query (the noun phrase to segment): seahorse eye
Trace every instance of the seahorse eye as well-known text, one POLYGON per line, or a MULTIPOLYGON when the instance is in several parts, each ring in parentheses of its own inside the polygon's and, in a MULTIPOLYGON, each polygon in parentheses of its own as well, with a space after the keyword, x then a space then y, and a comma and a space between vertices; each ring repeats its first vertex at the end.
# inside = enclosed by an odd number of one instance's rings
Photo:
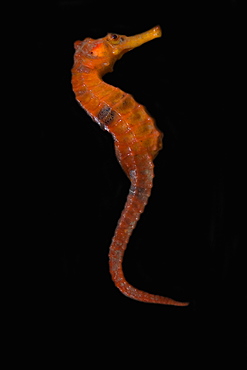
POLYGON ((108 40, 109 40, 111 44, 115 45, 119 44, 122 40, 122 39, 119 35, 112 33, 108 35, 108 40))

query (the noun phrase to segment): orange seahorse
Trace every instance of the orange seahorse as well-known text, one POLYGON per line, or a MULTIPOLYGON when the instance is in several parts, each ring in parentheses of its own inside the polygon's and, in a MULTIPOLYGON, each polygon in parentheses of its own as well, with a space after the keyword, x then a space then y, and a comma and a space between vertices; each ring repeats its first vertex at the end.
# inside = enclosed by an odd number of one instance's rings
POLYGON ((148 201, 151 191, 154 176, 153 161, 162 146, 162 139, 163 135, 145 109, 145 107, 135 101, 132 96, 104 82, 101 77, 112 70, 114 63, 128 51, 145 43, 161 36, 161 28, 157 26, 148 31, 129 37, 112 33, 103 38, 97 39, 87 38, 83 41, 78 41, 74 43, 75 48, 74 63, 72 70, 72 86, 77 100, 94 121, 98 123, 102 129, 110 132, 114 139, 116 155, 119 162, 131 183, 130 189, 124 209, 118 222, 110 248, 109 255, 110 272, 114 283, 119 290, 128 297, 143 302, 182 306, 189 305, 185 302, 179 302, 169 298, 144 292, 135 288, 126 281, 122 268, 123 257, 130 237, 148 201))

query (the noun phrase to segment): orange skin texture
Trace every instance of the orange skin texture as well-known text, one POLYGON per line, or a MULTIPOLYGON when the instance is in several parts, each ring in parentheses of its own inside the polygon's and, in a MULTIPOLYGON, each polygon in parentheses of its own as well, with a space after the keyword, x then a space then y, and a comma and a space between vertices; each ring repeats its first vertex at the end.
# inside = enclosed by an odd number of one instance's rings
POLYGON ((128 297, 142 302, 181 306, 187 306, 187 302, 179 302, 169 298, 144 292, 135 288, 126 281, 122 268, 123 257, 130 237, 148 201, 153 183, 154 172, 153 160, 162 147, 162 133, 156 126, 154 119, 150 117, 143 105, 137 103, 132 96, 115 87, 105 83, 102 79, 103 75, 113 70, 114 63, 130 50, 156 38, 161 36, 161 28, 157 26, 143 33, 129 37, 123 35, 109 34, 105 37, 95 40, 87 37, 84 41, 75 41, 75 47, 74 64, 72 70, 72 86, 77 100, 82 107, 101 128, 111 133, 114 140, 116 156, 122 168, 130 180, 131 185, 124 209, 118 222, 109 252, 109 263, 112 279, 118 289, 128 297))

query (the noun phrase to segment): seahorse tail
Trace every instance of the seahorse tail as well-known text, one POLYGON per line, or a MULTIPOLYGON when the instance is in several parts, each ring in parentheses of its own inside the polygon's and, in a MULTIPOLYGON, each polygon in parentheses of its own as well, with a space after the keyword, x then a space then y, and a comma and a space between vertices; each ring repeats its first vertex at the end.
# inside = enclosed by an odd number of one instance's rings
POLYGON ((119 220, 109 251, 109 257, 110 273, 115 286, 126 296, 135 300, 148 303, 154 303, 178 306, 185 306, 189 303, 176 301, 170 298, 152 294, 137 289, 127 282, 123 273, 122 264, 124 255, 129 239, 136 224, 140 217, 140 216, 144 209, 151 191, 151 188, 143 189, 137 188, 132 185, 123 211, 119 220))

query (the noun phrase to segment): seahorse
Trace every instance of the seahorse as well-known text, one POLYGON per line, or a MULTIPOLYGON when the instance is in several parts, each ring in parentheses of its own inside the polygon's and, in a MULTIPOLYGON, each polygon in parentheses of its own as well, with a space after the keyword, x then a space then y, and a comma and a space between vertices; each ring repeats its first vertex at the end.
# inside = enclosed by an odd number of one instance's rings
POLYGON ((181 306, 187 306, 188 302, 179 302, 173 299, 149 293, 137 289, 127 282, 123 272, 122 264, 125 251, 130 237, 148 201, 153 183, 154 171, 153 160, 161 149, 163 133, 157 128, 154 120, 147 112, 144 106, 136 102, 132 96, 113 86, 106 83, 102 78, 105 74, 113 71, 114 64, 127 52, 145 43, 161 36, 162 32, 159 25, 147 31, 131 37, 110 33, 104 37, 97 39, 88 38, 74 43, 75 51, 72 72, 72 86, 77 100, 82 107, 101 128, 109 132, 113 136, 116 156, 121 166, 128 177, 131 184, 125 205, 116 228, 109 251, 109 264, 111 277, 116 286, 124 295, 135 300, 145 302, 181 306))

